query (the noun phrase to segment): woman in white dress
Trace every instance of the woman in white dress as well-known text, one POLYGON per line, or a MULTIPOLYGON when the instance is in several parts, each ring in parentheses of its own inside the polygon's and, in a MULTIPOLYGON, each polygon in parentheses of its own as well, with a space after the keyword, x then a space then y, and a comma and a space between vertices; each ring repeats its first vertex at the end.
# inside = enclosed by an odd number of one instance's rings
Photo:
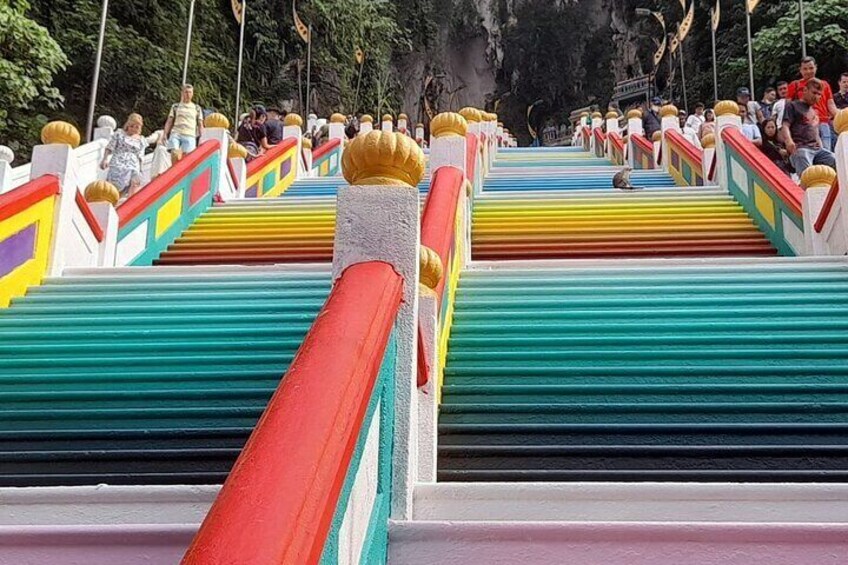
POLYGON ((141 185, 141 170, 145 151, 149 144, 147 139, 142 135, 143 119, 139 114, 134 113, 129 115, 124 127, 114 132, 105 150, 104 157, 100 165, 102 169, 108 169, 106 180, 116 186, 123 196, 130 196, 138 190, 141 185))

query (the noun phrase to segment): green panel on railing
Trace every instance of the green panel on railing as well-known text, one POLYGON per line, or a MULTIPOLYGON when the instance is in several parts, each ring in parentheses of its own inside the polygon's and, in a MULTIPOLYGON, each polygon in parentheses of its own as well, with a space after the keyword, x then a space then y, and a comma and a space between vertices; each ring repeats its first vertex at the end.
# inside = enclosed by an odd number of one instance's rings
POLYGON ((330 532, 326 541, 321 560, 321 565, 336 565, 339 561, 339 544, 341 530, 354 487, 366 454, 369 432, 375 417, 379 419, 379 435, 377 459, 377 485, 368 528, 363 541, 360 563, 369 565, 385 563, 387 558, 388 526, 391 498, 394 409, 394 379, 397 349, 396 337, 393 331, 387 345, 382 365, 357 442, 338 502, 330 532))

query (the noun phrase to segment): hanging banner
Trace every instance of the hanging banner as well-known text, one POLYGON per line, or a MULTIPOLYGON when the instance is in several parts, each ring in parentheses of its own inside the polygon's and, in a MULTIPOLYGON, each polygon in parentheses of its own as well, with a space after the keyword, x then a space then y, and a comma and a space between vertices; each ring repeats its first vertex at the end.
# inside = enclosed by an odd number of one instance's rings
POLYGON ((357 48, 355 52, 355 59, 358 65, 362 65, 363 64, 365 59, 365 55, 364 51, 360 48, 357 48))
POLYGON ((664 36, 657 50, 654 55, 653 61, 655 69, 658 66, 665 54, 667 46, 667 38, 668 37, 664 36))
POLYGON ((683 42, 691 29, 692 25, 694 21, 694 1, 693 1, 686 15, 680 25, 678 32, 679 41, 683 42))
POLYGON ((244 5, 243 0, 231 0, 231 5, 234 17, 239 24, 242 20, 242 16, 244 12, 244 5))
POLYGON ((714 32, 718 29, 720 21, 720 0, 716 0, 716 4, 714 9, 712 12, 712 19, 711 23, 712 25, 712 29, 714 32))
MULTIPOLYGON (((686 8, 685 3, 686 0, 680 0, 681 8, 684 12, 686 12, 686 8)), ((694 0, 693 0, 693 4, 694 4, 694 0)))
POLYGON ((297 32, 301 38, 305 43, 310 43, 311 38, 309 29, 307 25, 302 21, 296 9, 296 1, 298 0, 293 0, 292 5, 293 14, 293 18, 295 26, 297 32))
POLYGON ((530 118, 532 111, 535 106, 535 104, 528 106, 527 113, 527 127, 530 134, 533 139, 537 139, 537 134, 536 130, 532 127, 530 122, 530 118))
POLYGON ((752 14, 758 5, 760 1, 761 0, 747 0, 747 7, 749 14, 752 14))

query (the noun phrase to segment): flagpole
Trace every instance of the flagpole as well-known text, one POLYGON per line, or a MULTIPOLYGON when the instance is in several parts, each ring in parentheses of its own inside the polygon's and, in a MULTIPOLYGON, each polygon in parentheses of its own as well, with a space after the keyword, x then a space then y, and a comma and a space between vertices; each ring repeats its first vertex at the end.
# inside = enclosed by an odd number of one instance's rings
POLYGON ((746 21, 747 31, 748 53, 749 79, 749 83, 752 100, 756 100, 754 85, 753 55, 752 46, 751 19, 751 12, 747 5, 748 0, 746 0, 746 21))
POLYGON ((311 44, 312 36, 312 24, 310 23, 308 27, 307 57, 306 93, 305 112, 304 123, 308 123, 310 106, 311 82, 311 65, 312 43, 311 44))
POLYGON ((101 20, 95 62, 94 73, 92 83, 87 121, 86 134, 86 141, 91 141, 92 137, 94 122, 94 116, 96 105, 96 101, 99 84, 100 69, 102 60, 102 55, 104 43, 108 8, 108 0, 103 0, 101 11, 101 20))
POLYGON ((358 104, 360 92, 361 83, 363 74, 364 66, 365 61, 363 56, 360 66, 358 77, 356 90, 354 107, 352 109, 352 114, 358 112, 358 104))
POLYGON ((234 131, 238 131, 239 126, 241 87, 243 63, 244 41, 246 17, 246 4, 247 0, 242 0, 241 5, 240 38, 239 43, 240 43, 238 60, 237 75, 237 82, 235 104, 235 110, 234 131))
POLYGON ((674 53, 670 49, 671 41, 674 35, 669 33, 668 36, 669 54, 668 58, 669 66, 668 87, 669 93, 669 102, 673 101, 673 84, 672 80, 673 72, 673 65, 674 53))
POLYGON ((710 27, 711 31, 712 47, 713 69, 714 95, 714 102, 718 102, 718 78, 717 67, 716 44, 716 29, 714 24, 715 20, 715 8, 711 9, 710 27))
POLYGON ((799 10, 800 30, 801 36, 802 58, 807 56, 806 42, 805 23, 804 0, 799 0, 799 10))
POLYGON ((181 85, 187 84, 187 79, 190 54, 192 39, 192 34, 195 10, 195 4, 196 0, 191 0, 190 4, 188 25, 187 30, 186 43, 182 79, 181 85))
MULTIPOLYGON (((684 41, 681 39, 678 46, 680 66, 684 108, 688 113, 688 109, 689 111, 687 92, 684 64, 684 60, 683 45, 684 41)), ((679 34, 679 25, 678 27, 678 36, 679 34)))

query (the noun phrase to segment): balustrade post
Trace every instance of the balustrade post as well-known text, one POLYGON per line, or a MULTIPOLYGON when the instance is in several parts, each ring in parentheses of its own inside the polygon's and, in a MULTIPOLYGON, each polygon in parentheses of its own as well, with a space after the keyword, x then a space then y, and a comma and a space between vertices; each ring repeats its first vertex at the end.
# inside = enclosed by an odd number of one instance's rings
POLYGON ((425 129, 423 123, 417 123, 415 130, 415 140, 418 145, 423 148, 427 146, 425 138, 425 129))
POLYGON ((642 121, 642 112, 638 109, 634 109, 627 112, 627 122, 628 140, 626 145, 627 149, 627 159, 628 165, 632 168, 636 168, 635 152, 634 147, 634 135, 643 135, 644 133, 642 121))
POLYGON ((393 116, 389 114, 386 114, 382 117, 381 128, 382 132, 391 133, 394 131, 394 120, 393 116))
POLYGON ((603 124, 603 115, 599 112, 592 112, 591 117, 589 134, 589 150, 592 155, 597 155, 596 150, 596 146, 595 129, 601 129, 603 124))
POLYGON ((11 190, 12 165, 15 155, 11 148, 4 146, 0 146, 0 195, 11 190))
POLYGON ((373 131, 373 124, 374 118, 370 115, 366 114, 360 117, 360 124, 359 135, 365 135, 373 131))
POLYGON ((838 200, 840 204, 843 215, 842 221, 848 234, 848 108, 839 111, 834 120, 833 124, 838 136, 835 151, 837 168, 836 166, 840 189, 838 196, 838 200))
POLYGON ((722 133, 725 129, 730 128, 740 129, 742 125, 738 105, 735 101, 729 100, 717 102, 714 108, 716 116, 715 144, 716 158, 716 168, 715 179, 717 184, 727 191, 728 190, 729 172, 727 169, 727 161, 722 133))
POLYGON ((219 157, 221 165, 219 171, 217 183, 218 193, 224 201, 237 199, 243 191, 244 180, 240 182, 238 178, 233 178, 227 165, 230 158, 241 159, 243 163, 247 152, 242 146, 234 147, 235 141, 229 136, 230 124, 229 120, 225 115, 218 113, 212 113, 204 119, 204 130, 200 140, 201 144, 213 139, 219 143, 219 157))
POLYGON ((345 123, 346 119, 344 115, 339 113, 335 113, 330 116, 328 131, 328 140, 339 140, 343 149, 343 147, 346 142, 345 123))
MULTIPOLYGON (((813 165, 803 172, 800 179, 800 186, 805 189, 803 212, 803 216, 805 243, 805 255, 819 256, 830 255, 829 246, 825 234, 816 232, 815 226, 831 188, 833 182, 836 178, 836 171, 826 165, 813 165)), ((839 247, 844 247, 844 242, 839 247)))
MULTIPOLYGON (((295 139, 297 144, 295 152, 296 156, 296 178, 308 176, 309 170, 304 171, 303 161, 301 157, 303 149, 303 120, 300 115, 293 113, 288 113, 284 119, 283 139, 295 139)), ((315 114, 310 114, 309 118, 311 121, 315 114)), ((310 132, 314 126, 310 126, 310 132)))
POLYGON ((670 130, 681 132, 678 110, 674 105, 669 104, 662 107, 660 111, 661 121, 661 134, 660 145, 661 149, 662 169, 667 172, 670 167, 670 151, 669 144, 667 139, 666 132, 670 130))
POLYGON ((348 267, 361 262, 382 261, 389 263, 404 279, 404 299, 395 326, 398 347, 397 352, 395 380, 393 439, 392 518, 402 520, 411 518, 412 491, 418 470, 417 422, 418 416, 417 395, 418 284, 419 280, 420 226, 418 184, 425 174, 424 152, 407 136, 380 131, 367 134, 358 138, 349 145, 343 155, 343 173, 350 186, 342 186, 338 192, 333 268, 334 280, 348 267))

